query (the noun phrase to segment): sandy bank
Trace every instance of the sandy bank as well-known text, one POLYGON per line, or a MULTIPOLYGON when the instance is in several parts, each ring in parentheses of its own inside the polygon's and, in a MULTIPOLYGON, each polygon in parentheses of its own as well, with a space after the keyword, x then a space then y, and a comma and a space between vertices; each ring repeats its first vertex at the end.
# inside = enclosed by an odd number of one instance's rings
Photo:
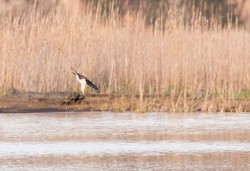
POLYGON ((174 99, 170 97, 152 96, 145 96, 142 102, 140 100, 138 96, 127 95, 125 96, 121 96, 98 94, 93 94, 82 96, 79 93, 65 92, 37 93, 35 92, 20 92, 14 89, 9 89, 4 95, 0 97, 0 112, 3 113, 30 112, 44 112, 67 111, 115 111, 122 112, 126 111, 141 112, 200 112, 250 112, 250 98, 238 99, 231 99, 225 100, 217 98, 205 99, 185 99, 178 98, 174 99))

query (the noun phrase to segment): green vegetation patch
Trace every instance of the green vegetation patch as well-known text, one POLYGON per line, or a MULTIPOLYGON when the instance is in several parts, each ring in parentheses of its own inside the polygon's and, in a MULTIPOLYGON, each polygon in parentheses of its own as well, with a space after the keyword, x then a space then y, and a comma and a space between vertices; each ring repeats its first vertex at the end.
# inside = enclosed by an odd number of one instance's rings
POLYGON ((0 87, 0 96, 3 96, 5 91, 3 90, 5 89, 0 87))
POLYGON ((250 98, 250 90, 243 90, 239 91, 236 95, 236 98, 250 98))

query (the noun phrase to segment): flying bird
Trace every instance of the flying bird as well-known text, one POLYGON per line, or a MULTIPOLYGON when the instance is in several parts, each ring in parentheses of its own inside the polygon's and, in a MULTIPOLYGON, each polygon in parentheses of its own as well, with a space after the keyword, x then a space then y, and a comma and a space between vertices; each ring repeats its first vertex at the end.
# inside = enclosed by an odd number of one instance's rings
POLYGON ((98 90, 97 86, 86 77, 78 73, 72 68, 70 69, 72 69, 72 73, 76 76, 77 81, 79 81, 81 85, 81 91, 84 96, 84 92, 86 85, 87 85, 96 90, 98 90))

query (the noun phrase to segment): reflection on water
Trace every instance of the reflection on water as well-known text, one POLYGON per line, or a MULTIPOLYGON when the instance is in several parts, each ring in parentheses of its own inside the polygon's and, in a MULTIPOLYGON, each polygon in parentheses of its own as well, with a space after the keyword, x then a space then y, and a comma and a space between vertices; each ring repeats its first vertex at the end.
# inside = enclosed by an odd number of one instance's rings
POLYGON ((102 154, 115 155, 124 154, 128 155, 131 153, 135 154, 135 153, 139 154, 143 156, 152 155, 157 155, 167 153, 198 153, 196 152, 204 153, 227 152, 250 152, 250 143, 230 142, 173 142, 165 141, 149 142, 145 141, 133 142, 121 142, 114 141, 110 142, 94 142, 76 143, 72 142, 62 143, 0 143, 0 156, 23 155, 27 156, 56 155, 68 155, 66 154, 75 155, 83 155, 81 154, 90 155, 95 155, 102 154))
POLYGON ((0 114, 0 170, 167 170, 165 169, 175 170, 250 170, 250 114, 183 114, 151 113, 144 114, 128 113, 112 113, 104 112, 96 113, 64 113, 10 114, 0 114))

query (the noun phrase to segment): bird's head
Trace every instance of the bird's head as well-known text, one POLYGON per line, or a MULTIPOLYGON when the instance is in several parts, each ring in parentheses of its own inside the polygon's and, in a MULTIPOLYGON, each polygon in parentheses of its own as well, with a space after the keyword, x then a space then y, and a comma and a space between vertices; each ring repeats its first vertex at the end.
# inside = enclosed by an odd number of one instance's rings
POLYGON ((71 69, 73 74, 76 75, 77 72, 72 68, 71 69))

